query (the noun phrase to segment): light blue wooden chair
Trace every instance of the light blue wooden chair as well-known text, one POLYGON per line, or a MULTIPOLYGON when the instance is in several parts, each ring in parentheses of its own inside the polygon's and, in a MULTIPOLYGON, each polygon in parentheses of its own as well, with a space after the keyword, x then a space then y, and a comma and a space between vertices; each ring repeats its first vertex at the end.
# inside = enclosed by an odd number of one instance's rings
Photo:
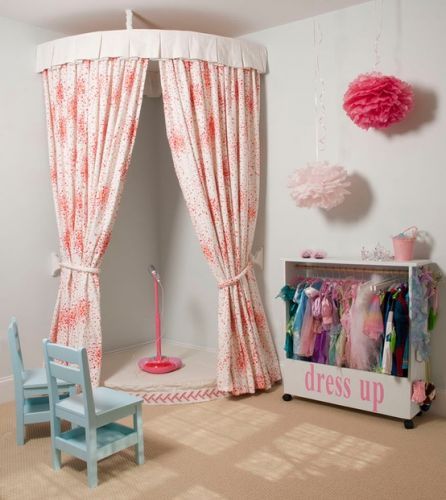
POLYGON ((75 349, 50 343, 44 339, 44 354, 49 386, 51 421, 52 455, 53 468, 57 470, 61 468, 61 450, 87 462, 88 483, 91 488, 97 486, 97 462, 102 459, 131 446, 135 446, 136 462, 140 465, 144 463, 144 449, 141 399, 119 391, 104 387, 92 389, 86 349, 75 349), (57 388, 57 377, 78 385, 82 388, 82 393, 60 400, 57 388), (79 426, 65 432, 61 432, 61 418, 79 426), (133 415, 133 428, 116 423, 118 419, 133 415))
MULTIPOLYGON (((12 318, 8 329, 8 339, 10 351, 15 390, 16 414, 16 439, 18 445, 23 445, 25 441, 25 437, 26 425, 50 421, 47 374, 45 368, 28 370, 24 369, 17 322, 15 318, 12 318)), ((75 394, 75 385, 59 380, 57 382, 57 391, 63 395, 75 394)))

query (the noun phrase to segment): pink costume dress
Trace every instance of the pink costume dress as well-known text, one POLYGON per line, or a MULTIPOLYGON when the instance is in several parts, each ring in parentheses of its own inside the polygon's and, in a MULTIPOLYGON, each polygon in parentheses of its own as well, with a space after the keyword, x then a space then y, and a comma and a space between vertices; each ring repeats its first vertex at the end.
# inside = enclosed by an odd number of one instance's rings
POLYGON ((349 349, 347 345, 347 341, 349 337, 350 333, 351 317, 349 304, 347 300, 343 301, 342 310, 341 314, 340 321, 342 327, 337 341, 336 348, 336 365, 340 367, 343 366, 348 366, 348 353, 349 349))
POLYGON ((299 352, 299 356, 304 357, 310 357, 313 355, 315 340, 317 324, 314 324, 313 313, 313 302, 319 295, 319 290, 310 286, 303 291, 308 297, 308 299, 303 321, 299 352))
POLYGON ((370 337, 364 333, 365 320, 374 294, 372 292, 369 284, 365 283, 357 287, 351 310, 351 319, 352 317, 350 336, 350 360, 349 367, 362 370, 370 370, 378 364, 378 359, 379 355, 377 339, 370 337))

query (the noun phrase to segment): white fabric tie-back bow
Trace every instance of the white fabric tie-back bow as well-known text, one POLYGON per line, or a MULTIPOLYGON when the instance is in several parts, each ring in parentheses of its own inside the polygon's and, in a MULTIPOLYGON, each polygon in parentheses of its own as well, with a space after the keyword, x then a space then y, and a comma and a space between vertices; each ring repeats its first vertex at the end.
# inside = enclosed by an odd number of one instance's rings
POLYGON ((251 254, 247 266, 237 275, 227 280, 222 281, 218 284, 218 288, 221 289, 234 285, 249 271, 253 264, 259 265, 259 267, 263 268, 263 248, 260 248, 255 254, 251 254))
POLYGON ((251 260, 249 260, 247 266, 237 275, 227 280, 223 281, 218 284, 218 288, 220 289, 228 287, 236 284, 248 271, 252 266, 252 264, 251 260))
POLYGON ((64 268, 79 272, 94 274, 99 274, 101 269, 96 268, 78 265, 73 264, 69 262, 61 262, 59 255, 53 252, 51 255, 51 274, 54 278, 59 275, 62 268, 64 268))
POLYGON ((95 268, 82 266, 75 265, 71 263, 64 262, 60 262, 60 268, 64 268, 80 272, 95 274, 99 274, 100 271, 99 268, 95 268))

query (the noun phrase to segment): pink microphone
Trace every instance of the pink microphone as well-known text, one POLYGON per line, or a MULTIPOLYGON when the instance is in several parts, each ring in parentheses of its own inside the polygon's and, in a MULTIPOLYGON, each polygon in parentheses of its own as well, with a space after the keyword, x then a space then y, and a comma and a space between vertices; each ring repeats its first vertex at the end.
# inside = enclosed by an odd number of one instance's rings
POLYGON ((149 271, 153 278, 155 297, 155 307, 156 315, 155 313, 156 335, 156 357, 147 357, 141 358, 138 362, 139 368, 144 371, 155 374, 160 374, 172 372, 182 367, 182 362, 180 358, 162 356, 161 345, 161 319, 159 309, 159 287, 161 283, 160 277, 153 265, 150 264, 149 271))

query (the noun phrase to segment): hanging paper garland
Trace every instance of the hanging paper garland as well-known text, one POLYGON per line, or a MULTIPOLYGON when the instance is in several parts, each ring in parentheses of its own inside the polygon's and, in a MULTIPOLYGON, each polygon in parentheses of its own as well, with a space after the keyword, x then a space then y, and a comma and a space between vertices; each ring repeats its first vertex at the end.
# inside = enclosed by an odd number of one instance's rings
POLYGON ((326 210, 330 210, 343 202, 346 195, 351 194, 347 189, 352 184, 348 178, 348 173, 344 167, 337 165, 331 165, 327 162, 320 162, 316 161, 296 170, 294 174, 290 177, 289 183, 290 193, 297 206, 309 208, 322 208, 326 210))
POLYGON ((351 82, 344 96, 344 103, 343 107, 347 114, 355 124, 366 130, 370 128, 382 129, 387 127, 402 120, 413 107, 413 92, 411 86, 407 83, 393 76, 382 75, 381 73, 374 72, 369 74, 361 74, 355 80, 351 82))

